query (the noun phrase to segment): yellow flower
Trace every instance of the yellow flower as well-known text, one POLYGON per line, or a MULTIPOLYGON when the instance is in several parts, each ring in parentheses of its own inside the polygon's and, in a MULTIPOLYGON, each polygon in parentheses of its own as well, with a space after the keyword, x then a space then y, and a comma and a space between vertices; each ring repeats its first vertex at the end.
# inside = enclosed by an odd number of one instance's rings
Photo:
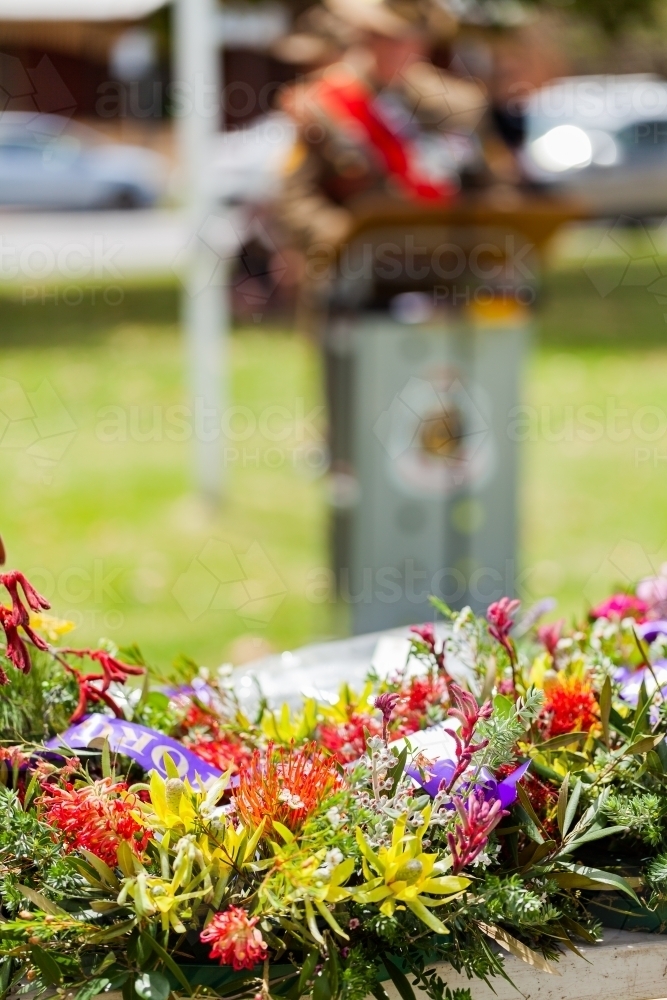
POLYGON ((423 822, 414 833, 406 833, 407 816, 402 816, 396 823, 393 831, 391 848, 382 847, 375 853, 358 827, 355 834, 362 854, 363 871, 367 881, 353 893, 355 900, 364 903, 381 903, 379 911, 391 917, 396 909, 407 907, 432 930, 441 934, 448 933, 447 927, 429 910, 434 907, 443 905, 448 901, 432 899, 432 895, 451 895, 462 891, 470 884, 470 880, 463 877, 442 874, 447 869, 436 854, 427 854, 422 851, 422 840, 430 819, 431 810, 429 806, 423 813, 423 822))
POLYGON ((188 781, 179 778, 173 762, 166 755, 165 764, 169 776, 165 781, 155 770, 151 774, 149 789, 151 801, 143 805, 138 817, 142 823, 157 835, 161 849, 165 850, 187 838, 191 839, 201 859, 201 864, 210 871, 210 890, 206 900, 215 907, 219 906, 233 870, 250 866, 264 828, 264 822, 253 832, 229 821, 218 804, 228 785, 231 772, 225 773, 205 790, 196 791, 188 781))
POLYGON ((53 616, 43 612, 30 612, 30 626, 36 631, 44 636, 49 642, 53 643, 57 642, 60 637, 70 632, 76 627, 73 622, 53 616))
POLYGON ((323 944, 324 940, 317 926, 315 915, 315 909, 337 935, 348 940, 348 936, 342 929, 326 904, 332 905, 350 896, 352 891, 344 886, 353 873, 355 866, 354 858, 344 859, 342 853, 336 848, 328 850, 324 848, 314 851, 298 843, 293 833, 281 824, 274 821, 274 828, 283 840, 283 845, 270 841, 273 854, 270 869, 258 892, 261 907, 274 910, 283 910, 291 908, 296 917, 298 904, 303 904, 306 921, 313 938, 323 944))

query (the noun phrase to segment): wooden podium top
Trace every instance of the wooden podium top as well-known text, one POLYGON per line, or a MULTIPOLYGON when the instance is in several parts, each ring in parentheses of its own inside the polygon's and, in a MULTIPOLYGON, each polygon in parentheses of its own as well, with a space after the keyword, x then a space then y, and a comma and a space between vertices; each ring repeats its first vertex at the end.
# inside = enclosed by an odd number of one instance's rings
POLYGON ((358 237, 380 230, 400 231, 431 228, 443 231, 458 229, 506 231, 520 234, 541 253, 558 229, 569 222, 583 220, 591 216, 585 205, 573 201, 510 190, 502 193, 490 190, 462 197, 447 207, 380 197, 367 197, 351 206, 355 219, 354 229, 347 237, 346 243, 354 242, 358 237))

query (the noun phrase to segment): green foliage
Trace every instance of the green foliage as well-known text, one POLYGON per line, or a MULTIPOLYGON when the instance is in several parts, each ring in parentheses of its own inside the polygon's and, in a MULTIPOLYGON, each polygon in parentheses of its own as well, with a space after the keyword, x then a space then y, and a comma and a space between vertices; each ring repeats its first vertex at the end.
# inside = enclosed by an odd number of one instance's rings
POLYGON ((612 790, 604 806, 604 813, 613 824, 627 827, 629 832, 650 846, 656 847, 663 843, 664 835, 664 822, 667 806, 664 797, 651 792, 631 794, 612 790))
POLYGON ((11 682, 3 688, 0 700, 0 742, 14 743, 40 741, 65 730, 77 703, 78 693, 76 682, 62 667, 49 656, 32 652, 33 669, 26 675, 17 670, 2 657, 0 659, 11 682))
POLYGON ((495 768, 514 759, 514 748, 518 739, 523 736, 529 726, 539 713, 543 700, 544 694, 531 686, 523 699, 519 698, 516 703, 501 694, 494 699, 494 712, 490 718, 479 723, 476 732, 481 738, 488 739, 489 743, 484 753, 484 763, 488 766, 495 768))
POLYGON ((480 902, 473 905, 470 910, 476 918, 492 924, 500 922, 509 924, 516 928, 543 928, 560 917, 560 911, 555 907, 542 886, 539 892, 528 886, 518 874, 507 877, 488 874, 479 890, 480 902))
POLYGON ((356 946, 351 948, 346 960, 342 976, 342 989, 341 993, 343 1000, 363 1000, 371 994, 377 982, 377 964, 364 948, 356 946))
POLYGON ((667 890, 667 852, 657 856, 651 861, 646 870, 646 877, 648 882, 654 887, 662 891, 667 890))
POLYGON ((22 884, 36 888, 48 898, 59 900, 79 893, 81 886, 81 879, 77 870, 75 858, 64 853, 62 845, 53 838, 52 830, 38 819, 34 811, 25 811, 22 807, 16 792, 0 784, 0 901, 9 913, 15 913, 25 906, 25 898, 18 887, 22 884))

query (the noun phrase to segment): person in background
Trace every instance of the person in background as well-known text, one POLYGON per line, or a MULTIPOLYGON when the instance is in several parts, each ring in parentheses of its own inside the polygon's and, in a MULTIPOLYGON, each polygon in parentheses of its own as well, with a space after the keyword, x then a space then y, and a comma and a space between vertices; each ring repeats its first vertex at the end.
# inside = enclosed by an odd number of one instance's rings
POLYGON ((321 47, 320 63, 311 73, 282 91, 280 104, 298 125, 298 137, 286 169, 278 215, 292 243, 306 249, 314 244, 339 245, 350 232, 355 210, 372 194, 407 202, 438 205, 450 204, 471 175, 483 168, 480 143, 474 131, 487 111, 487 97, 481 85, 471 78, 461 78, 432 65, 428 58, 429 45, 438 34, 452 33, 457 26, 441 7, 420 5, 416 0, 327 0, 330 39, 337 36, 331 25, 340 24, 348 36, 347 46, 342 40, 344 31, 337 32, 338 42, 321 47))

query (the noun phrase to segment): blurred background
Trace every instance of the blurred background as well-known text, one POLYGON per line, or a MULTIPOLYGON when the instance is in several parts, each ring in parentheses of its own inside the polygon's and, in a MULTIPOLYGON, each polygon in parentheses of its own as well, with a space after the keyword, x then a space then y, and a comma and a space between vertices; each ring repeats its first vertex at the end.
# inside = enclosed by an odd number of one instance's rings
MULTIPOLYGON (((436 420, 415 409, 427 460, 410 471, 401 515, 407 546, 420 525, 414 476, 435 476, 430 499, 466 538, 502 501, 504 513, 493 529, 506 567, 495 582, 527 603, 554 597, 561 615, 580 616, 610 588, 656 572, 667 556, 667 25, 663 0, 544 0, 461 0, 312 4, 304 0, 248 0, 219 5, 198 0, 61 3, 57 19, 48 0, 0 0, 0 527, 9 557, 52 602, 55 613, 76 623, 80 643, 135 643, 164 672, 180 653, 204 664, 237 663, 309 642, 405 620, 380 594, 384 617, 359 618, 363 582, 344 581, 346 566, 391 498, 381 479, 369 487, 354 460, 356 441, 383 439, 379 411, 363 417, 362 404, 385 349, 363 358, 352 377, 339 361, 360 317, 385 317, 394 329, 441 328, 454 331, 464 359, 453 376, 450 355, 437 356, 436 420), (466 311, 508 299, 521 306, 521 342, 510 359, 490 360, 480 393, 466 382, 466 311), (354 246, 361 219, 377 260, 378 239, 400 242, 402 271, 375 282, 340 250, 354 246), (457 472, 473 409, 498 446, 478 488, 457 472), (406 274, 405 248, 433 218, 441 229, 437 275, 406 274), (499 425, 483 409, 500 384, 512 387, 499 425)), ((475 571, 469 552, 443 541, 441 561, 464 575, 475 571)), ((405 348, 400 379, 422 378, 405 348)), ((414 600, 414 620, 430 617, 425 600, 414 600)), ((507 329, 502 308, 492 322, 507 329)))

